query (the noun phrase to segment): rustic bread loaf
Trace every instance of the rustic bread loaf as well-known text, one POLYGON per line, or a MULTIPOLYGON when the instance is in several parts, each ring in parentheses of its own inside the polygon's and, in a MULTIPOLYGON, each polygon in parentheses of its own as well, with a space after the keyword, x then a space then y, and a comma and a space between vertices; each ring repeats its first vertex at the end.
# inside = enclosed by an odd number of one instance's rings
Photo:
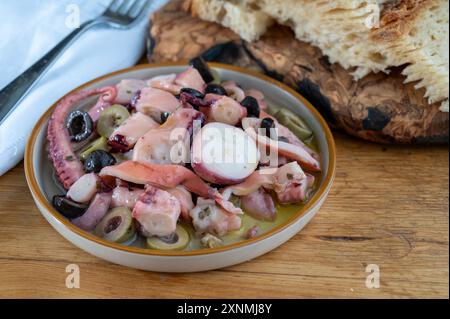
POLYGON ((201 54, 209 61, 216 61, 244 67, 265 73, 289 85, 309 100, 322 114, 331 126, 366 140, 383 143, 448 143, 449 135, 449 113, 439 112, 439 103, 429 104, 424 96, 425 89, 415 89, 413 83, 404 84, 403 67, 394 67, 389 75, 381 72, 377 74, 371 73, 360 80, 354 81, 352 75, 337 63, 331 64, 319 49, 305 42, 297 40, 290 28, 273 25, 258 41, 250 42, 241 40, 239 36, 227 28, 191 16, 182 10, 182 1, 174 0, 152 16, 152 26, 150 31, 149 52, 149 62, 185 61, 201 54))
POLYGON ((382 50, 386 53, 386 65, 407 65, 403 71, 407 82, 417 82, 414 87, 427 89, 425 95, 431 103, 443 101, 441 110, 449 112, 449 0, 404 0, 402 1, 389 1, 384 7, 380 28, 372 30, 371 39, 375 46, 380 45, 382 50))
POLYGON ((360 79, 371 72, 381 72, 389 73, 391 67, 407 65, 403 70, 407 82, 415 82, 416 88, 426 88, 425 96, 430 103, 442 102, 441 110, 448 112, 449 84, 449 55, 448 51, 449 39, 449 9, 448 0, 322 0, 315 1, 305 0, 191 0, 191 11, 194 15, 206 20, 216 22, 229 27, 247 41, 253 41, 259 38, 275 20, 279 23, 292 27, 298 39, 316 45, 332 62, 341 64, 345 69, 349 69, 356 80, 360 79))

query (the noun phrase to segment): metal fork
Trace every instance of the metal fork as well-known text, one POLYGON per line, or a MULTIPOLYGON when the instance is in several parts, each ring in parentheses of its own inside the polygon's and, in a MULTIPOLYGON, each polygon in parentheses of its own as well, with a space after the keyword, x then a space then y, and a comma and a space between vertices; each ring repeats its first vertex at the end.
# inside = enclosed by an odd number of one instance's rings
POLYGON ((20 75, 3 89, 0 92, 0 125, 3 120, 20 102, 37 82, 55 62, 59 56, 63 53, 68 46, 72 43, 84 32, 93 26, 103 24, 118 29, 127 29, 131 23, 137 19, 147 6, 149 0, 114 0, 102 15, 93 20, 87 21, 82 24, 65 38, 56 46, 44 56, 20 75))

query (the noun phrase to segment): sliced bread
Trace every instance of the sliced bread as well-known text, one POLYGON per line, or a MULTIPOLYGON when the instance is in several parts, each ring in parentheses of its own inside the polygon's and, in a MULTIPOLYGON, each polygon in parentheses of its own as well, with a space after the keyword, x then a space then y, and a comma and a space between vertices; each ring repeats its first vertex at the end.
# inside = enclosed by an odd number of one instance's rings
POLYGON ((260 10, 253 10, 250 5, 239 4, 243 1, 207 0, 205 1, 193 1, 191 8, 192 14, 199 17, 204 20, 213 22, 217 22, 224 26, 229 28, 239 34, 243 39, 251 42, 257 40, 260 36, 266 32, 274 20, 260 10))
POLYGON ((297 38, 319 47, 332 63, 336 62, 351 70, 355 80, 360 79, 371 72, 381 72, 389 73, 391 67, 409 65, 403 70, 407 82, 416 82, 416 88, 426 88, 425 95, 431 103, 442 101, 442 110, 448 112, 449 82, 448 48, 449 38, 448 0, 316 0, 191 0, 191 11, 197 16, 205 20, 217 22, 230 28, 246 40, 251 41, 258 39, 275 20, 279 23, 290 26, 295 32, 297 38))

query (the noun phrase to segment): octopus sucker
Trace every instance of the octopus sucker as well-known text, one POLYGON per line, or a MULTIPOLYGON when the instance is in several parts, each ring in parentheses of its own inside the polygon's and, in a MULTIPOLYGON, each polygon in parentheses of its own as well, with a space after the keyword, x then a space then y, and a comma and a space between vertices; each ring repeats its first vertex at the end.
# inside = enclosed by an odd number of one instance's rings
POLYGON ((101 88, 76 92, 64 98, 56 107, 49 120, 47 132, 47 138, 49 142, 49 155, 56 171, 56 175, 63 185, 64 189, 69 189, 71 185, 77 181, 84 173, 82 164, 74 152, 69 134, 66 125, 66 118, 73 109, 75 104, 89 97, 100 94, 101 96, 95 106, 89 112, 91 117, 96 115, 100 110, 106 108, 115 98, 117 93, 115 87, 108 86, 101 88))

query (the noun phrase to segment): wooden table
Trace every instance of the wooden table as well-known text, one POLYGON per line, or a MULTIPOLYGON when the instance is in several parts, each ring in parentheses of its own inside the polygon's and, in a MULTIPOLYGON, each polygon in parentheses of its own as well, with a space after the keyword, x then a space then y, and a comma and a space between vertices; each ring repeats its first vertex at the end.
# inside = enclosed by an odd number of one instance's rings
POLYGON ((449 160, 447 147, 401 147, 370 144, 336 133, 338 156, 338 169, 335 183, 327 201, 315 219, 291 240, 275 250, 250 262, 220 270, 191 274, 168 274, 145 272, 114 265, 87 254, 64 239, 45 221, 35 206, 28 189, 21 164, 0 179, 0 297, 101 297, 160 297, 198 298, 203 297, 225 298, 280 297, 296 298, 309 297, 362 297, 366 298, 391 297, 448 297, 449 273, 448 220, 449 160), (65 285, 67 264, 79 264, 81 276, 80 289, 68 289, 65 285), (380 270, 380 288, 366 289, 366 265, 377 264, 380 270))

